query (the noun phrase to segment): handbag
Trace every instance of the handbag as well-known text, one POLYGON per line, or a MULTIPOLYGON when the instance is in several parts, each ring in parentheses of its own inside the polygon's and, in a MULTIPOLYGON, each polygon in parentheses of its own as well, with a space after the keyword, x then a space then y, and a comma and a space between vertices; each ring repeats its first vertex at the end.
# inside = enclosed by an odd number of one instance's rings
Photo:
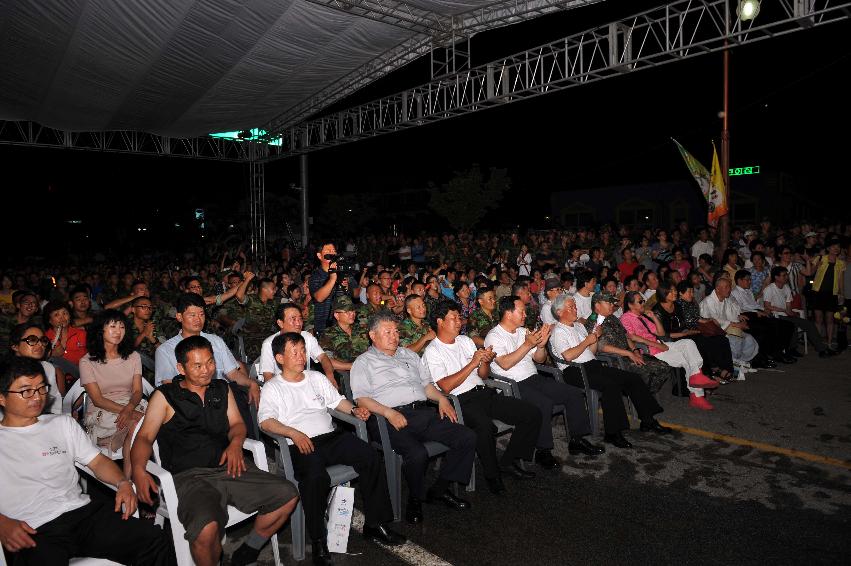
POLYGON ((725 331, 713 320, 709 320, 705 321, 698 321, 697 328, 700 332, 702 336, 725 336, 725 331))

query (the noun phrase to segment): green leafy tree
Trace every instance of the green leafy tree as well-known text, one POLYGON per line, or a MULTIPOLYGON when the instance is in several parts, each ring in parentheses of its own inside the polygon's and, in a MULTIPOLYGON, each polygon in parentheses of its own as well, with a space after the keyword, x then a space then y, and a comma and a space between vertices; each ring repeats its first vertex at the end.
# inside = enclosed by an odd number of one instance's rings
POLYGON ((460 231, 474 228, 489 211, 497 207, 506 191, 510 188, 511 182, 506 169, 490 168, 486 178, 478 164, 474 164, 469 170, 456 172, 454 177, 440 187, 430 184, 430 208, 449 222, 453 229, 460 231))

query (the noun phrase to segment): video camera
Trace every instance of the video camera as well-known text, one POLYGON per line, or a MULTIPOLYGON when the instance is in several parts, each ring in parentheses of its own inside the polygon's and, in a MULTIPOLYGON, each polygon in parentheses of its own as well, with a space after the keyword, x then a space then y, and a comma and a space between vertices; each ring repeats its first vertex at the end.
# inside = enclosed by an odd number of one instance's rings
POLYGON ((336 264, 336 267, 329 269, 329 273, 345 273, 356 274, 359 270, 359 265, 355 257, 331 254, 325 254, 324 259, 336 264))

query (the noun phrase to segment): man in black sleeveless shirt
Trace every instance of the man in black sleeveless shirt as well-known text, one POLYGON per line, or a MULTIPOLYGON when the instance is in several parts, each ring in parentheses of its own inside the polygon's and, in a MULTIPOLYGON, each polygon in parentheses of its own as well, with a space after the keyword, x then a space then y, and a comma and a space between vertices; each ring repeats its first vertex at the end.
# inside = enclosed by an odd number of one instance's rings
POLYGON ((181 376, 160 387, 151 397, 143 424, 135 440, 131 454, 138 498, 151 505, 151 490, 158 491, 152 479, 145 469, 154 441, 158 441, 163 467, 172 473, 178 496, 177 518, 184 526, 193 559, 198 566, 220 564, 222 534, 227 522, 228 502, 246 513, 257 512, 254 527, 245 542, 231 557, 231 565, 245 565, 255 562, 262 546, 280 529, 297 505, 297 489, 288 481, 258 469, 243 457, 242 447, 246 434, 246 428, 227 383, 215 378, 216 367, 212 346, 203 336, 193 336, 180 341, 175 350, 178 370, 181 376))

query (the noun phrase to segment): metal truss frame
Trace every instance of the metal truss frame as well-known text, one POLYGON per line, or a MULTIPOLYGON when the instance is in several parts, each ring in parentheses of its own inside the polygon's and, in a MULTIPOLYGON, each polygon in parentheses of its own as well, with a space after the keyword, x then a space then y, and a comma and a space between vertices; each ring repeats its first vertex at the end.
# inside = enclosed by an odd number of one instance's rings
MULTIPOLYGON (((391 22, 385 19, 386 12, 411 14, 418 20, 439 22, 434 26, 421 26, 419 33, 330 84, 305 100, 291 107, 261 128, 267 131, 280 131, 304 120, 371 83, 424 55, 454 50, 458 42, 465 42, 467 64, 442 69, 436 62, 432 62, 432 79, 469 68, 469 38, 480 32, 505 26, 557 11, 572 9, 600 2, 604 0, 501 0, 490 5, 466 12, 450 18, 412 8, 404 2, 389 0, 372 0, 372 4, 380 4, 380 8, 369 11, 368 6, 355 0, 310 0, 315 3, 349 12, 348 6, 357 4, 360 11, 351 12, 379 21, 391 22)), ((456 52, 445 55, 446 60, 454 59, 456 52)), ((412 28, 407 25, 399 25, 407 30, 412 28)))
POLYGON ((269 132, 270 138, 281 140, 281 145, 272 150, 269 159, 278 159, 417 126, 505 104, 636 71, 851 18, 851 2, 831 0, 763 0, 759 19, 744 22, 739 19, 728 0, 681 0, 589 30, 385 97, 319 118, 307 120, 287 129, 269 132))
POLYGON ((250 234, 250 245, 253 257, 258 264, 265 267, 267 263, 266 236, 265 185, 265 163, 264 158, 268 156, 268 145, 255 142, 244 142, 248 149, 249 159, 249 198, 250 234))
POLYGON ((177 138, 134 131, 74 132, 52 128, 30 121, 0 120, 0 145, 16 145, 34 147, 60 148, 129 154, 169 156, 224 161, 245 161, 250 158, 246 144, 240 141, 211 137, 177 138))

